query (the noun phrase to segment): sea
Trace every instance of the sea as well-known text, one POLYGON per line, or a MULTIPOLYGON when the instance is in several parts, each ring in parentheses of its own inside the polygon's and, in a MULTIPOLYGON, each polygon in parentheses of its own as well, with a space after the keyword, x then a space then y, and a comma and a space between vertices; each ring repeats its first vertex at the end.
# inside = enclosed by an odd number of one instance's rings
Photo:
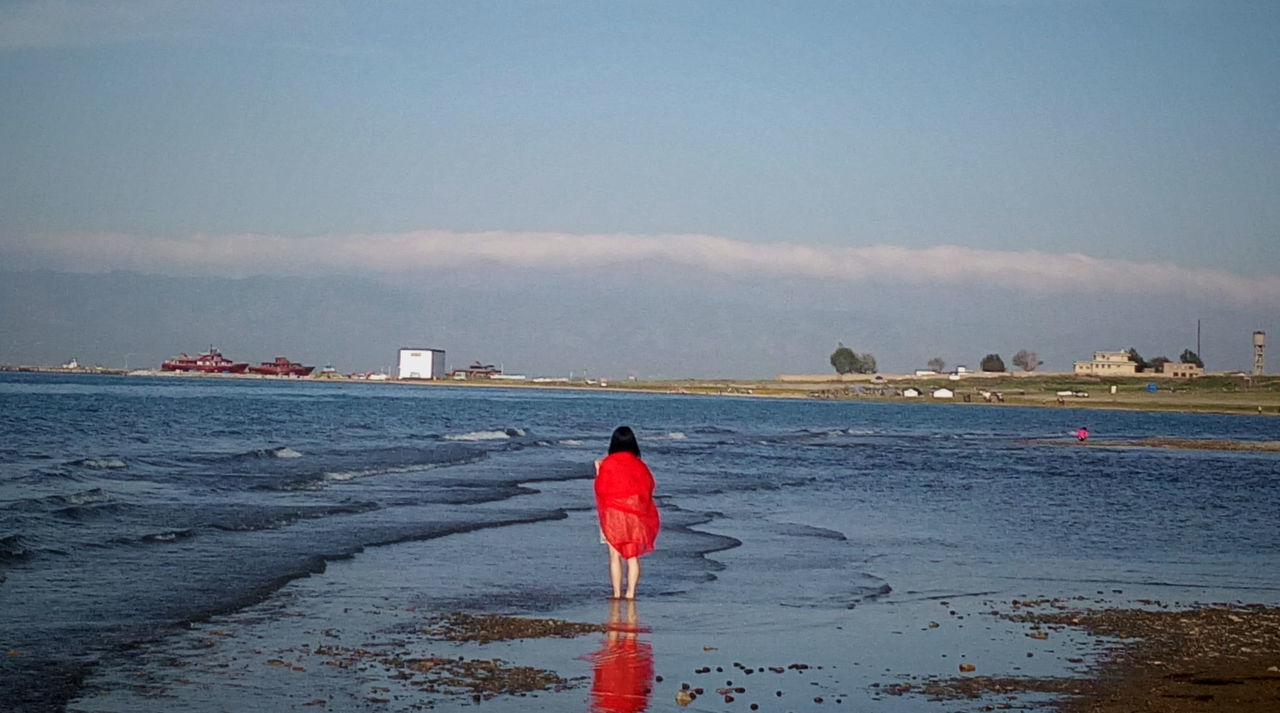
POLYGON ((1276 440, 1280 423, 1275 417, 953 404, 810 400, 578 390, 238 379, 0 373, 0 710, 26 712, 64 711, 98 670, 205 620, 250 608, 283 588, 341 563, 410 543, 441 543, 484 531, 486 545, 446 563, 450 576, 422 586, 422 609, 547 612, 602 599, 608 587, 591 512, 592 461, 604 454, 613 427, 631 425, 655 477, 664 522, 656 553, 646 559, 641 595, 659 601, 716 602, 770 611, 847 610, 954 593, 1091 592, 1218 601, 1280 603, 1280 454, 1144 448, 1127 444, 1147 437, 1276 440), (1081 425, 1106 445, 1072 443, 1081 425))

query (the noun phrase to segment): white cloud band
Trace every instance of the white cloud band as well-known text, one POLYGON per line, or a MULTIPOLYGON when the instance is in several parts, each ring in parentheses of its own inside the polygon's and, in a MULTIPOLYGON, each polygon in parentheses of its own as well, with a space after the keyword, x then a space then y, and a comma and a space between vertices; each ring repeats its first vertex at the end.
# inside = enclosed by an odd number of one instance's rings
POLYGON ((238 235, 155 238, 115 234, 43 237, 10 244, 5 252, 18 253, 27 265, 91 271, 126 269, 147 272, 241 276, 254 274, 389 273, 446 268, 499 267, 534 270, 580 269, 662 262, 729 275, 793 277, 845 281, 889 280, 912 284, 954 284, 979 283, 1042 293, 1086 290, 1147 296, 1191 295, 1253 305, 1280 304, 1280 276, 1245 277, 1222 270, 1096 258, 1074 253, 981 250, 955 246, 915 249, 891 246, 843 247, 749 242, 708 235, 655 235, 418 231, 405 233, 294 237, 263 235, 238 235))

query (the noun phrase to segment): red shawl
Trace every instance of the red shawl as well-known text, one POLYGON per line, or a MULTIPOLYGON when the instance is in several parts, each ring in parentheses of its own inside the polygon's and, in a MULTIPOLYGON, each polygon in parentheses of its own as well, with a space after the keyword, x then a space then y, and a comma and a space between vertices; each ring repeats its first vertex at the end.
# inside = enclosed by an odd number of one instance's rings
POLYGON ((625 452, 620 452, 608 456, 601 461, 594 484, 600 527, 607 542, 627 560, 653 551, 660 526, 660 517, 652 496, 655 485, 653 477, 645 464, 635 455, 625 452))

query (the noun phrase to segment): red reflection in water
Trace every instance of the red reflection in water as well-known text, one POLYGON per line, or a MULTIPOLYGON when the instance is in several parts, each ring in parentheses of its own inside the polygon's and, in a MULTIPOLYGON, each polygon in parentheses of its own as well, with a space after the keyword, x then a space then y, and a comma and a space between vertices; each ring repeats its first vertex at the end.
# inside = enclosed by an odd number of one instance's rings
POLYGON ((604 641, 601 648, 590 655, 593 671, 593 680, 591 688, 591 713, 635 713, 648 710, 654 677, 653 651, 650 643, 639 640, 639 634, 648 632, 638 626, 635 601, 611 600, 610 616, 604 641))

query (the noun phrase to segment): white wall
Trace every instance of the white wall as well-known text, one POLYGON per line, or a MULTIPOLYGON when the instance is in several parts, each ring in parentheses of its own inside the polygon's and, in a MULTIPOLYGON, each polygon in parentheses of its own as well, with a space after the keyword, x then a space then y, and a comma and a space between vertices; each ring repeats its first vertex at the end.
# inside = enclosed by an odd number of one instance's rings
POLYGON ((425 348, 401 348, 399 352, 398 361, 397 378, 433 379, 444 378, 444 351, 425 348))

